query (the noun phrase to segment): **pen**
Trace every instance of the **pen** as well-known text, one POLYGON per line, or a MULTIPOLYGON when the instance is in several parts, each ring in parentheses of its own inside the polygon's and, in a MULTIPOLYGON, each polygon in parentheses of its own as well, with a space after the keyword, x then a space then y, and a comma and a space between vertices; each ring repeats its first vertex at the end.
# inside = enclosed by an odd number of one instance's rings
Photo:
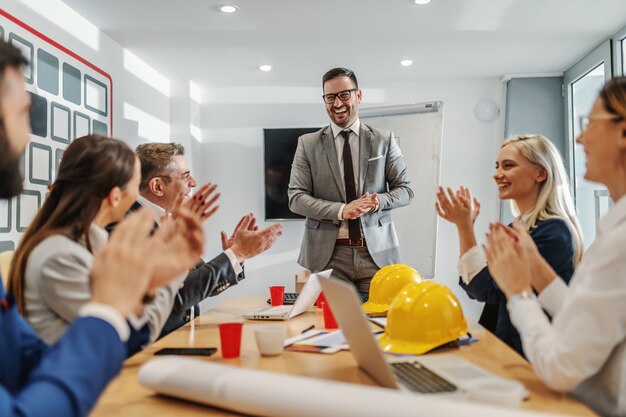
POLYGON ((302 334, 306 333, 306 332, 315 328, 315 325, 312 325, 304 329, 301 333, 302 334))

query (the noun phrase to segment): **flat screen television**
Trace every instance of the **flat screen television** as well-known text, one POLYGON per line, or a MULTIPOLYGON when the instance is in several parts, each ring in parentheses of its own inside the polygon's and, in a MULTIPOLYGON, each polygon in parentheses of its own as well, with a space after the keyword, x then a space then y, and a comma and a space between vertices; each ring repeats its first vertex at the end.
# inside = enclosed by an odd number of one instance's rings
POLYGON ((291 212, 288 206, 288 187, 291 168, 299 137, 304 134, 317 131, 321 128, 288 128, 264 129, 264 175, 265 197, 265 221, 279 221, 291 219, 303 219, 303 216, 291 212))

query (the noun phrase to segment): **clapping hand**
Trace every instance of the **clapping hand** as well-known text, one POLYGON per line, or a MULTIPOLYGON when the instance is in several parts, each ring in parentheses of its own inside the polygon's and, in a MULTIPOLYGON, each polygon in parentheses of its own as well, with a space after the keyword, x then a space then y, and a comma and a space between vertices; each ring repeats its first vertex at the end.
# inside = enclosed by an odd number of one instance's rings
POLYGON ((519 240, 514 237, 505 225, 498 223, 490 225, 490 231, 487 236, 487 244, 483 247, 486 256, 488 268, 490 273, 500 288, 509 299, 511 295, 520 293, 531 288, 531 267, 529 263, 527 254, 519 240))
POLYGON ((184 208, 197 218, 199 222, 203 222, 214 214, 218 209, 220 205, 215 205, 221 194, 219 193, 212 195, 218 186, 215 184, 207 183, 198 189, 198 191, 190 198, 185 201, 183 196, 179 196, 176 200, 171 210, 171 214, 175 217, 181 208, 184 208))
MULTIPOLYGON (((234 239, 237 234, 242 226, 242 225, 247 218, 245 215, 239 221, 230 237, 229 238, 225 231, 221 231, 221 236, 222 248, 224 251, 228 249, 233 245, 234 239)), ((247 216, 251 216, 251 220, 247 224, 247 230, 252 231, 257 231, 258 227, 256 217, 251 213, 247 216)))
POLYGON ((107 304, 114 308, 126 317, 140 308, 142 299, 147 292, 157 263, 158 255, 164 243, 164 236, 157 234, 150 236, 154 222, 154 216, 146 209, 141 209, 137 212, 129 216, 116 227, 107 243, 95 253, 93 266, 91 272, 92 301, 107 304))
POLYGON ((471 194, 468 188, 461 186, 455 194, 451 188, 447 188, 447 194, 441 186, 437 193, 437 201, 435 205, 436 210, 440 217, 458 226, 465 227, 471 227, 475 221, 480 212, 480 202, 475 198, 472 199, 471 194))
POLYGON ((234 232, 230 239, 224 240, 225 233, 222 234, 222 245, 230 245, 230 247, 240 263, 246 259, 251 258, 269 249, 275 242, 282 233, 282 224, 276 224, 260 230, 256 225, 256 218, 251 214, 246 214, 240 221, 236 227, 234 232))
POLYGON ((155 237, 162 242, 155 253, 151 255, 156 258, 156 266, 153 274, 148 293, 152 294, 156 289, 167 284, 174 278, 189 270, 199 261, 204 249, 204 232, 197 212, 193 212, 184 207, 180 207, 176 212, 175 216, 165 219, 155 233, 155 237))
POLYGON ((361 197, 346 204, 343 209, 342 215, 342 219, 346 220, 349 219, 356 219, 371 211, 376 209, 378 207, 379 203, 377 194, 364 193, 361 197))

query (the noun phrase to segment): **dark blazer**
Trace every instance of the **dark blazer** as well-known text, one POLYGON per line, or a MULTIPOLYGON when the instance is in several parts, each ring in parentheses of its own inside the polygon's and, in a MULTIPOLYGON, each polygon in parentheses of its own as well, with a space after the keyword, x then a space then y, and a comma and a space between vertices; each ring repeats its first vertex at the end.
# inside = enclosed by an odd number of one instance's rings
MULTIPOLYGON (((238 275, 235 274, 228 256, 224 253, 222 253, 217 256, 208 262, 201 261, 188 273, 183 286, 176 295, 172 311, 162 330, 161 337, 182 326, 189 321, 190 317, 189 310, 196 307, 197 304, 208 297, 217 295, 231 286, 236 284, 245 278, 244 270, 238 275)), ((196 317, 200 311, 196 310, 196 317)))
MULTIPOLYGON (((567 224, 562 219, 550 219, 537 222, 530 233, 540 253, 563 280, 568 283, 574 271, 574 244, 570 230, 567 224)), ((471 280, 470 284, 466 284, 459 278, 459 285, 465 289, 470 298, 485 302, 487 307, 497 311, 497 316, 494 334, 523 356, 524 356, 520 336, 511 322, 506 306, 507 302, 506 298, 490 274, 486 266, 471 280)))
MULTIPOLYGON (((217 256, 208 262, 201 260, 189 272, 182 287, 175 296, 174 303, 171 314, 165 324, 159 337, 162 337, 186 324, 190 319, 190 309, 195 308, 196 316, 200 313, 197 304, 208 297, 217 295, 231 286, 236 284, 245 278, 244 270, 236 276, 228 257, 224 252, 217 256)), ((136 201, 126 214, 137 211, 142 205, 136 201)), ((107 231, 111 232, 114 228, 116 224, 111 224, 106 227, 107 231)), ((159 226, 155 222, 154 229, 159 226)))
POLYGON ((49 347, 39 338, 18 313, 11 297, 6 295, 0 281, 0 300, 2 304, 0 311, 0 416, 7 417, 19 416, 24 417, 71 417, 86 416, 109 381, 118 373, 127 354, 127 346, 121 342, 117 333, 109 323, 95 317, 83 317, 76 319, 61 339, 55 344, 49 347))

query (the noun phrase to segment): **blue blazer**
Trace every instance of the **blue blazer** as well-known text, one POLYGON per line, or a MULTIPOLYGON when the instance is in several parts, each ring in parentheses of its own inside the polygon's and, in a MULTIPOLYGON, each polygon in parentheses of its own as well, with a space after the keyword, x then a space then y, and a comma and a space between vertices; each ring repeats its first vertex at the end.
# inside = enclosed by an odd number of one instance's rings
MULTIPOLYGON (((538 221, 530 233, 540 253, 563 280, 568 283, 574 271, 574 244, 570 229, 562 219, 547 219, 549 220, 538 221)), ((507 301, 505 296, 499 288, 485 266, 471 281, 470 284, 466 284, 459 278, 459 285, 465 289, 470 298, 482 301, 489 305, 497 306, 497 317, 495 329, 495 335, 524 357, 520 336, 511 322, 506 305, 507 301)))
POLYGON ((112 326, 103 320, 92 317, 83 317, 76 319, 61 339, 55 344, 49 347, 39 338, 18 313, 11 296, 7 296, 0 282, 0 416, 5 417, 71 417, 86 416, 107 384, 120 370, 127 353, 128 346, 120 340, 117 333, 112 326))

